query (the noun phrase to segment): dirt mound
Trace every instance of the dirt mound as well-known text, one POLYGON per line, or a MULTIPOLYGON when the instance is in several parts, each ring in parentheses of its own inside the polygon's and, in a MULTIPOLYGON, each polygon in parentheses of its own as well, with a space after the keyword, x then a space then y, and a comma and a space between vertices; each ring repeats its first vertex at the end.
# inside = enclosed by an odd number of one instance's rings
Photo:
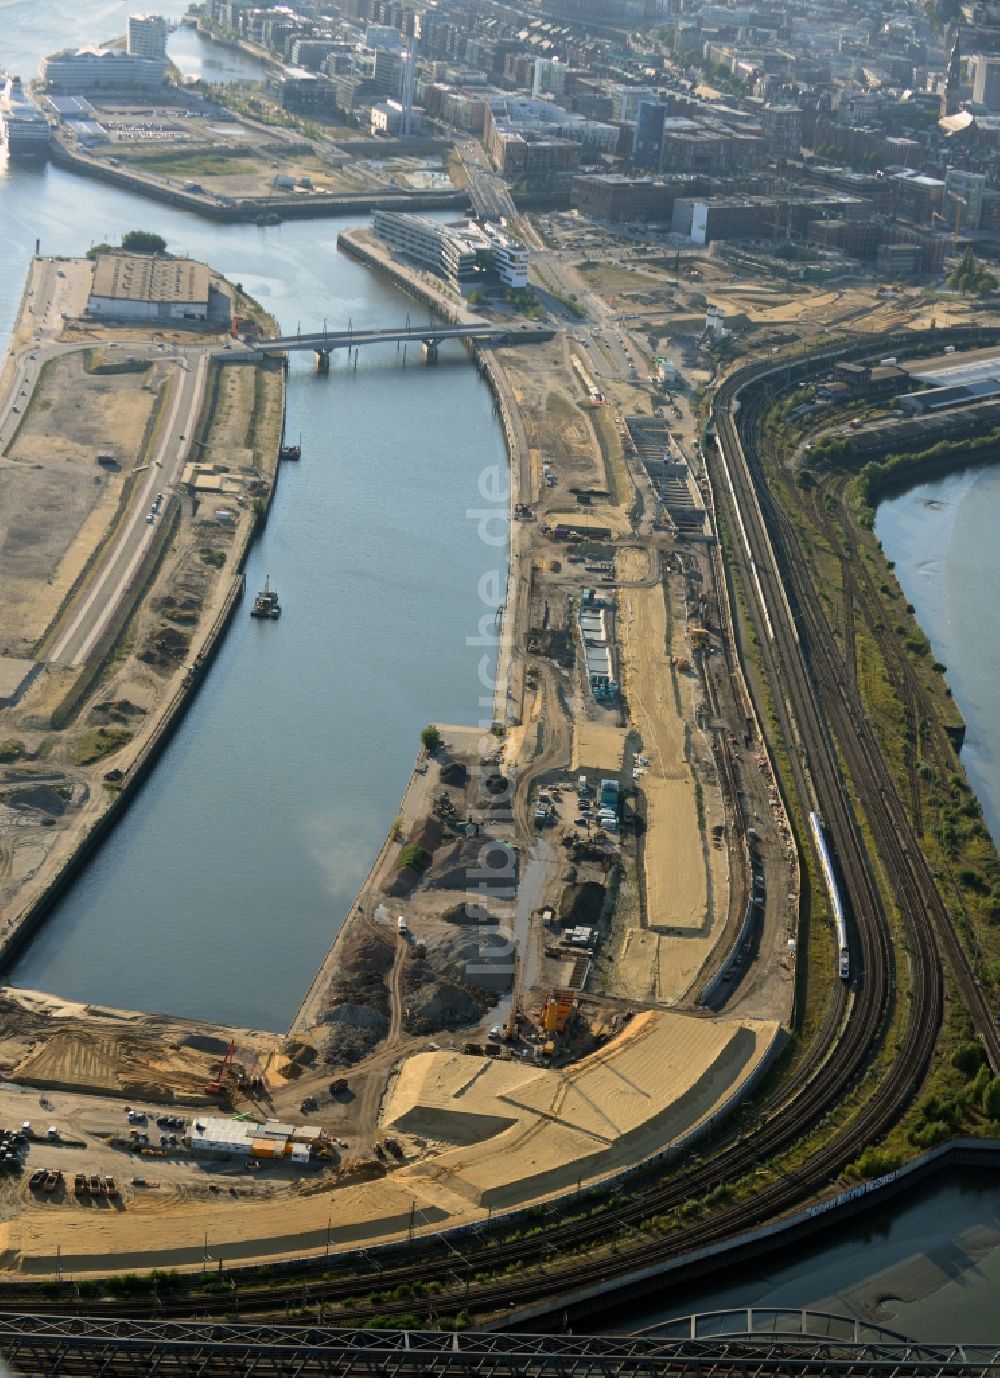
POLYGON ((492 891, 511 896, 517 884, 518 872, 518 853, 500 840, 484 835, 459 840, 437 858, 429 883, 431 889, 492 891))
POLYGON ((342 949, 341 968, 345 973, 362 974, 375 973, 384 974, 392 968, 394 953, 393 944, 387 936, 355 925, 354 930, 346 940, 342 949))
POLYGON ((599 920, 602 912, 606 893, 604 886, 594 881, 588 881, 583 883, 567 885, 563 891, 559 905, 558 917, 561 923, 593 925, 599 920))
POLYGON ((510 789, 510 782, 507 777, 500 773, 495 772, 485 777, 482 783, 482 789, 486 794, 495 796, 506 795, 510 789))
POLYGON ((404 897, 409 895, 421 879, 420 873, 413 867, 405 866, 384 880, 381 887, 383 893, 393 897, 404 897))
POLYGON ((166 669, 171 668, 184 659, 189 649, 190 638, 175 628, 162 625, 149 639, 143 649, 137 654, 139 660, 156 668, 166 669))
POLYGON ((453 761, 446 764, 441 765, 439 772, 441 782, 446 785, 458 787, 464 787, 468 780, 468 771, 465 765, 458 761, 453 761))
POLYGON ((384 1014, 368 1005, 347 1001, 337 1005, 329 1011, 326 1017, 328 1023, 334 1026, 341 1026, 352 1029, 378 1031, 382 1036, 388 1029, 388 1018, 384 1014))
POLYGON ((90 711, 89 718, 90 722, 105 724, 113 722, 124 723, 133 717, 144 715, 147 711, 126 698, 116 700, 106 701, 96 705, 90 711))
POLYGON ((467 986, 448 981, 430 981, 420 986, 408 995, 408 1014, 406 1025, 408 1031, 419 1035, 478 1021, 489 1007, 489 1003, 481 992, 467 986))
POLYGON ((441 913, 440 918, 447 922, 462 925, 488 925, 498 922, 484 907, 469 901, 450 906, 441 913))
POLYGON ((158 606, 161 613, 168 621, 181 625, 192 625, 198 621, 204 601, 198 597, 187 597, 179 599, 169 594, 160 600, 158 606))
POLYGON ((33 809, 54 816, 61 816, 66 810, 66 801, 49 785, 43 784, 19 788, 11 791, 3 797, 5 803, 14 808, 23 809, 33 809))
POLYGON ((458 927, 436 944, 434 961, 440 970, 458 978, 462 984, 497 993, 509 990, 513 976, 513 946, 510 929, 506 924, 474 929, 458 927))
POLYGON ((385 990, 379 978, 368 978, 378 980, 378 988, 356 991, 339 997, 324 1014, 327 1032, 323 1042, 324 1061, 328 1064, 349 1065, 367 1056, 388 1032, 389 1024, 388 1014, 376 1006, 377 999, 385 1000, 385 990), (366 995, 372 999, 372 1003, 363 1003, 366 995))
POLYGON ((444 838, 444 830, 442 824, 437 818, 426 816, 416 821, 414 828, 408 839, 410 844, 419 846, 432 853, 441 845, 444 838))

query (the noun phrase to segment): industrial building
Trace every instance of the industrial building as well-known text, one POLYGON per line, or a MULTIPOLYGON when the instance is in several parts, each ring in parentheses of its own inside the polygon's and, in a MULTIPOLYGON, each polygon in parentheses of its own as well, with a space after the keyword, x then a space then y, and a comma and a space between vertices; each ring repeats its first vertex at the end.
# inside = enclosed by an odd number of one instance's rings
POLYGON ((229 297, 214 284, 208 266, 192 260, 149 255, 103 254, 96 259, 91 290, 87 306, 87 315, 112 320, 180 320, 189 321, 228 320, 230 313, 229 297))
POLYGON ((311 1126, 298 1127, 275 1120, 259 1121, 206 1117, 193 1122, 190 1133, 191 1152, 209 1155, 236 1155, 261 1159, 287 1159, 293 1163, 304 1164, 310 1161, 317 1146, 322 1144, 321 1135, 311 1126))
POLYGON ((571 202, 582 214, 594 219, 618 222, 629 222, 670 219, 678 189, 682 192, 693 184, 690 178, 667 183, 647 177, 629 177, 619 174, 581 173, 572 178, 571 202))

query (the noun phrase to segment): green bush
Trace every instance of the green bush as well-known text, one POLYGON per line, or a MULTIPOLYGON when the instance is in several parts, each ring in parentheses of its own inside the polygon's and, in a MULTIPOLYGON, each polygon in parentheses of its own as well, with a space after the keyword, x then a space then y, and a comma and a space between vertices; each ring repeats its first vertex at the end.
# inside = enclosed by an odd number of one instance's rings
POLYGON ((978 1042, 971 1040, 966 1040, 958 1045, 952 1055, 952 1065, 968 1079, 974 1077, 986 1059, 984 1050, 978 1042))
POLYGON ((410 867, 422 874, 430 866, 432 858, 430 853, 424 848, 416 844, 410 844, 402 849, 397 860, 397 869, 402 869, 406 867, 410 867))

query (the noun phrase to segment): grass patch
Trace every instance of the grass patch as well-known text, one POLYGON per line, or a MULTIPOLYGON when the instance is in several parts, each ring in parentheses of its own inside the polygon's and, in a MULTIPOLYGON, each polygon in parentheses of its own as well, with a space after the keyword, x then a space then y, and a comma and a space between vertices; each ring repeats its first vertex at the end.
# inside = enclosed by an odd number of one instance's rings
POLYGON ((216 151, 212 152, 201 152, 160 154, 145 152, 122 158, 130 165, 160 176, 173 176, 188 179, 198 176, 206 177, 236 175, 264 170, 265 165, 262 160, 239 153, 229 155, 216 151))
POLYGON ((118 751, 132 739, 133 733, 125 728, 113 727, 99 727, 83 733, 74 743, 71 754, 71 759, 74 765, 85 766, 95 763, 118 751))

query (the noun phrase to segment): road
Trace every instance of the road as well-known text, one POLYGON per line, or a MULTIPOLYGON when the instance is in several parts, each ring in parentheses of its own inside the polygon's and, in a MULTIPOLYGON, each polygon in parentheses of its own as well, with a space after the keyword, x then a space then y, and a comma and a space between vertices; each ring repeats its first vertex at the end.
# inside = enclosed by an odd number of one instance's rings
POLYGON ((99 643, 128 594, 157 535, 157 527, 162 516, 149 524, 150 509, 156 494, 177 484, 190 451, 191 437, 204 394, 209 360, 209 351, 202 351, 193 369, 182 356, 178 358, 176 374, 165 409, 165 418, 151 463, 136 483, 124 518, 100 557, 78 600, 69 609, 48 657, 52 663, 83 665, 99 643))
POLYGON ((518 215, 505 180, 491 169, 482 146, 475 140, 464 140, 458 146, 458 153, 469 180, 469 193, 477 215, 489 221, 513 223, 518 215))
MULTIPOLYGON (((134 486, 126 512, 95 561, 81 590, 50 632, 51 645, 45 658, 51 663, 73 666, 84 664, 97 647, 132 588, 157 533, 158 521, 146 521, 157 492, 163 492, 167 501, 189 457, 191 438, 202 403, 210 357, 219 350, 215 340, 176 348, 169 354, 150 343, 128 342, 132 357, 160 361, 173 371, 154 453, 134 486)), ((19 321, 3 375, 5 382, 0 402, 0 455, 11 445, 45 363, 67 354, 92 349, 97 341, 61 343, 63 315, 79 315, 85 305, 88 276, 75 264, 37 258, 33 263, 26 292, 25 309, 19 321)))

